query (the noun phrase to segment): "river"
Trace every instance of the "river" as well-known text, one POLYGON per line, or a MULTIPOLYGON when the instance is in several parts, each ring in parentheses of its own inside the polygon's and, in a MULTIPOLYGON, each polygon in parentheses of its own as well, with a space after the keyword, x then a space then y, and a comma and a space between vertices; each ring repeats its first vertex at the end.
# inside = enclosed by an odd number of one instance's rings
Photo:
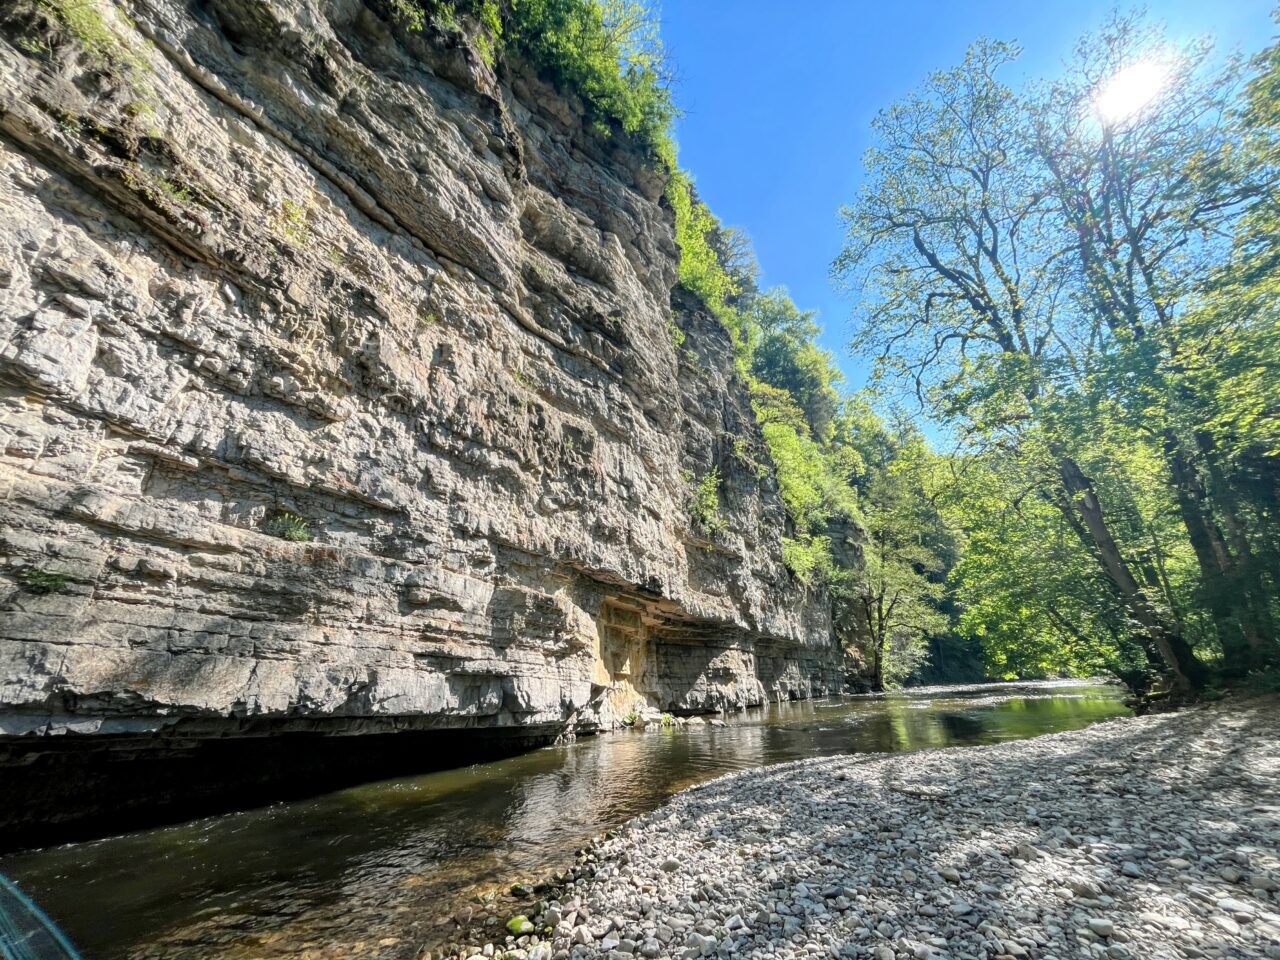
MULTIPOLYGON (((696 726, 598 736, 491 763, 355 787, 308 799, 100 840, 11 855, 0 860, 0 871, 9 875, 59 922, 89 960, 270 960, 274 958, 411 960, 454 934, 456 911, 521 879, 539 877, 566 865, 591 838, 657 806, 678 790, 728 772, 808 757, 990 743, 1073 729, 1127 713, 1117 687, 1077 682, 920 688, 881 696, 847 697, 778 705, 733 716, 727 728, 696 726)), ((504 893, 489 908, 503 917, 518 907, 504 893)))

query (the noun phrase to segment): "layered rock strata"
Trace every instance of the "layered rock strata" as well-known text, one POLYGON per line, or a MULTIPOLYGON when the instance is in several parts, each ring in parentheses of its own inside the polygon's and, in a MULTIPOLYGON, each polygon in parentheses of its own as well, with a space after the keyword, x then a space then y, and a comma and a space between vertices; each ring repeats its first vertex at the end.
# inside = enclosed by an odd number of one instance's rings
POLYGON ((662 177, 622 136, 601 137, 576 101, 515 66, 495 72, 458 33, 410 32, 359 0, 228 0, 222 3, 21 1, 0 7, 0 729, 4 762, 29 766, 53 733, 84 742, 494 727, 537 738, 611 725, 638 701, 677 713, 713 710, 827 692, 838 676, 826 602, 798 583, 781 562, 787 521, 725 330, 675 287, 678 255, 662 177), (722 527, 709 535, 692 523, 687 505, 694 485, 718 469, 722 527))

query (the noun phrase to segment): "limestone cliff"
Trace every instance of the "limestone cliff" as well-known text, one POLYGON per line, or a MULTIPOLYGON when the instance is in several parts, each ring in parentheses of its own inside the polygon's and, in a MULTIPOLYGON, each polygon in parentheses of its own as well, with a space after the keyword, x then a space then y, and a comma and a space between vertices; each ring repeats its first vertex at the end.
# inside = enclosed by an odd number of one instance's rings
POLYGON ((684 713, 808 695, 834 685, 836 660, 826 603, 798 585, 780 560, 786 517, 723 328, 688 298, 673 295, 678 256, 662 178, 621 138, 595 133, 576 102, 515 65, 496 72, 457 33, 406 32, 361 0, 22 1, 0 4, 0 607, 0 762, 23 762, 48 733, 208 737, 290 730, 341 732, 460 727, 514 728, 546 735, 612 723, 636 701, 684 713), (694 481, 719 467, 724 528, 711 536, 697 531, 686 507, 694 481))

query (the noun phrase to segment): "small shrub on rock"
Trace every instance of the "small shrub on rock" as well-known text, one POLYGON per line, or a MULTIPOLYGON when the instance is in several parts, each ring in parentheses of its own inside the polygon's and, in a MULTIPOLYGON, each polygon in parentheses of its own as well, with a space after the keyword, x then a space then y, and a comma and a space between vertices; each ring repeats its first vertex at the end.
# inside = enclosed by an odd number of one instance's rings
POLYGON ((42 595, 46 594, 61 593, 66 587, 69 578, 65 574, 44 570, 34 567, 27 567, 19 572, 18 576, 23 585, 29 592, 42 595))
POLYGON ((308 542, 312 540, 312 535, 309 529, 309 521, 297 514, 287 511, 279 511, 270 515, 264 520, 263 529, 267 534, 292 542, 308 542))

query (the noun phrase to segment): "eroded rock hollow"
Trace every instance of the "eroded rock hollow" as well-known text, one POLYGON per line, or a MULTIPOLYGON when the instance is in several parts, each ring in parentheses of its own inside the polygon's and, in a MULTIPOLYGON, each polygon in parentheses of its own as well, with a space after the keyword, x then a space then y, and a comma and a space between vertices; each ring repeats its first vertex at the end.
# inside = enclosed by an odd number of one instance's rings
MULTIPOLYGON (((55 785, 61 769, 92 754, 109 784, 112 757, 198 756, 200 743, 291 735, 380 735, 445 729, 505 731, 525 742, 611 726, 638 704, 685 714, 813 695, 835 687, 838 662, 826 599, 803 588, 781 562, 787 519, 725 330, 676 286, 678 255, 662 178, 622 136, 602 137, 575 101, 514 64, 495 72, 458 33, 410 32, 361 0, 92 3, 89 27, 54 2, 0 5, 0 626, 0 790, 11 829, 51 804, 74 821, 76 801, 55 785), (723 529, 706 535, 689 518, 691 487, 717 468, 723 529)), ((239 773, 246 782, 272 777, 271 763, 239 773)))

